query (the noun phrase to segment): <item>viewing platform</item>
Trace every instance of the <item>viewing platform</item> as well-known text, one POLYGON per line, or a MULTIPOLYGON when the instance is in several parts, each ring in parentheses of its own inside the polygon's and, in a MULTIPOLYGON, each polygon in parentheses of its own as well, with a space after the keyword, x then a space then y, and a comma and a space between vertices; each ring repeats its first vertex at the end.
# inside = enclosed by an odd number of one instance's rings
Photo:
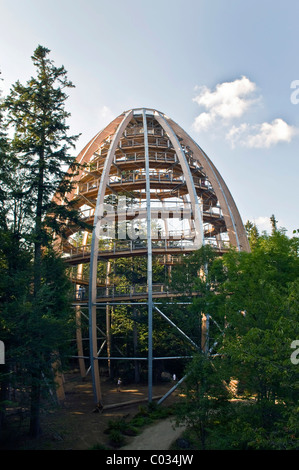
MULTIPOLYGON (((145 256, 147 253, 147 244, 146 240, 118 240, 113 242, 100 240, 98 258, 107 259, 134 256, 145 256)), ((152 251, 153 255, 160 255, 169 254, 171 255, 187 253, 192 253, 196 248, 194 243, 194 239, 190 237, 189 239, 171 240, 153 240, 152 245, 152 251)), ((68 264, 73 265, 87 263, 90 261, 91 249, 91 244, 76 247, 69 244, 64 251, 64 259, 68 264)), ((228 244, 222 243, 221 246, 214 246, 215 251, 220 254, 226 252, 229 248, 228 244)))

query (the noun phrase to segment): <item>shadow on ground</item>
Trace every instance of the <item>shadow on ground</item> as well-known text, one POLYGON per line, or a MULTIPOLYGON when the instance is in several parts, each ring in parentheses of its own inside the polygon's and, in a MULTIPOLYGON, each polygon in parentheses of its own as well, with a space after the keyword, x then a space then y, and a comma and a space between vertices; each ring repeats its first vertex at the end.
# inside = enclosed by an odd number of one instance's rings
MULTIPOLYGON (((123 385, 118 393, 116 384, 109 380, 102 379, 101 384, 104 407, 103 412, 95 412, 96 408, 94 401, 91 380, 86 378, 84 382, 76 371, 65 375, 64 389, 65 393, 65 399, 59 407, 46 405, 42 411, 42 425, 43 435, 38 439, 33 440, 21 438, 20 442, 10 443, 9 448, 17 448, 43 450, 87 450, 96 446, 110 448, 109 438, 106 432, 109 421, 121 418, 130 419, 138 413, 139 407, 147 405, 148 389, 146 385, 140 384, 123 385)), ((170 389, 173 384, 168 382, 153 386, 153 400, 164 395, 170 389)), ((168 406, 178 399, 175 392, 163 402, 162 406, 168 406)), ((127 446, 133 445, 134 437, 128 437, 125 441, 127 446)), ((142 446, 139 435, 138 446, 142 446)), ((21 424, 25 431, 26 422, 21 424)))

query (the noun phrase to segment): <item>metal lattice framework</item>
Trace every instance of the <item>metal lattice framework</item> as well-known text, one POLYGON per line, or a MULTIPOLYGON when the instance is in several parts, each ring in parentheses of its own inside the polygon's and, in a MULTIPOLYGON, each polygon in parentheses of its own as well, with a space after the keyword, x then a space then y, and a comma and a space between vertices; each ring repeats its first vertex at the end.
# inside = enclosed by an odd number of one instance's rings
POLYGON ((71 198, 80 209, 83 219, 94 228, 84 233, 80 244, 76 243, 76 227, 69 227, 69 240, 63 243, 63 250, 68 264, 75 267, 74 284, 76 288, 75 308, 78 324, 77 333, 78 355, 82 375, 86 374, 80 326, 81 316, 84 308, 88 309, 90 356, 90 371, 92 376, 95 403, 102 403, 99 368, 103 347, 98 344, 97 331, 104 335, 107 348, 107 360, 117 359, 110 356, 110 337, 109 308, 118 303, 147 306, 148 316, 148 358, 126 358, 130 359, 148 360, 148 400, 152 401, 152 367, 154 358, 152 353, 153 309, 158 312, 188 340, 193 341, 158 308, 156 298, 167 297, 171 303, 173 293, 164 291, 166 286, 153 284, 152 269, 152 257, 158 257, 166 265, 172 265, 180 255, 194 251, 204 244, 211 244, 220 255, 231 245, 239 251, 249 251, 249 245, 242 221, 235 203, 223 179, 207 155, 181 127, 164 114, 156 110, 143 108, 128 110, 116 118, 90 141, 77 157, 77 161, 85 166, 74 179, 75 185, 71 198), (109 271, 111 258, 142 256, 147 258, 147 282, 144 288, 131 286, 128 292, 118 290, 117 285, 109 285, 109 275, 101 281, 98 277, 98 260, 107 260, 107 275, 109 271), (97 310, 106 307, 106 325, 97 325, 97 310), (89 274, 87 280, 84 275, 84 267, 89 264, 89 274), (83 285, 86 294, 83 298, 80 289, 83 285))

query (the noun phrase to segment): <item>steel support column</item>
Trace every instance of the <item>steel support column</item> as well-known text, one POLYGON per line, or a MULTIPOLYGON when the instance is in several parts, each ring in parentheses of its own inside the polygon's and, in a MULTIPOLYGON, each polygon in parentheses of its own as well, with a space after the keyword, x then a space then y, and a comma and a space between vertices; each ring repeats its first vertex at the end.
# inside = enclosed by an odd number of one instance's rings
POLYGON ((146 112, 144 108, 142 111, 143 115, 144 142, 145 154, 146 187, 147 220, 147 276, 148 298, 148 401, 152 402, 153 364, 152 338, 153 326, 153 311, 152 288, 152 250, 151 227, 151 204, 150 185, 149 162, 148 139, 146 112))

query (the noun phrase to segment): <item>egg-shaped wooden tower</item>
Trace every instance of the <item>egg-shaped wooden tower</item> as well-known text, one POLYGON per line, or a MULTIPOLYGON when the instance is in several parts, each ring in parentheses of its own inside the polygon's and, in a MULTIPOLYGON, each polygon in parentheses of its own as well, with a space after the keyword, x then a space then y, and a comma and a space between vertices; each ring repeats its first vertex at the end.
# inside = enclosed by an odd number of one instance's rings
MULTIPOLYGON (((162 284, 153 284, 152 271, 152 259, 158 259, 163 265, 171 267, 180 256, 198 249, 205 244, 209 244, 221 255, 230 245, 239 251, 249 251, 249 245, 242 221, 234 200, 223 179, 210 159, 192 138, 175 122, 163 113, 153 109, 139 108, 124 112, 93 138, 78 155, 77 161, 84 166, 75 178, 73 191, 71 197, 81 212, 83 220, 90 224, 91 229, 78 236, 75 227, 70 228, 68 241, 63 244, 64 255, 68 264, 74 267, 73 281, 76 286, 75 304, 79 325, 81 313, 85 307, 89 322, 89 332, 90 370, 92 375, 95 403, 102 403, 99 369, 99 362, 103 348, 99 342, 97 331, 102 333, 107 353, 105 357, 108 361, 113 359, 110 353, 109 315, 107 312, 105 325, 98 325, 98 310, 122 303, 133 305, 144 303, 148 313, 148 374, 149 402, 152 397, 152 334, 153 330, 152 315, 156 299, 164 297, 171 298, 172 293, 162 284), (125 289, 117 285, 117 280, 108 275, 111 269, 111 260, 123 257, 141 257, 145 257, 147 264, 147 279, 143 286, 131 285, 125 289), (98 260, 106 260, 107 267, 104 279, 99 279, 98 260)), ((81 368, 84 369, 82 341, 78 327, 78 343, 81 368)))

